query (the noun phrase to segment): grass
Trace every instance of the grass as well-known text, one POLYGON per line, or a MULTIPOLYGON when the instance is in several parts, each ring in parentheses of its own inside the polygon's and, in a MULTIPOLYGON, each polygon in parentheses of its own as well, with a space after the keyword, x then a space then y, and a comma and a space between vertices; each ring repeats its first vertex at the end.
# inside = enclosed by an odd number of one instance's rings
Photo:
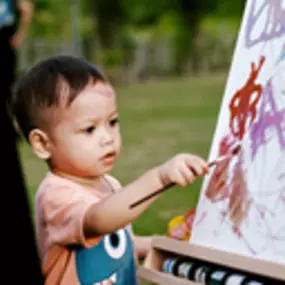
MULTIPOLYGON (((207 158, 214 131, 226 80, 225 74, 220 74, 184 79, 172 79, 167 81, 117 88, 123 144, 122 154, 117 164, 112 172, 123 184, 127 184, 148 169, 168 159, 175 154, 181 152, 191 152, 207 158)), ((165 193, 151 205, 149 209, 133 224, 135 233, 143 235, 152 234, 166 234, 168 221, 176 215, 184 214, 188 210, 196 205, 202 180, 197 180, 193 185, 182 189, 175 188, 165 193)), ((26 143, 22 142, 19 147, 24 172, 32 211, 34 203, 34 194, 47 169, 46 165, 35 157, 26 143)))

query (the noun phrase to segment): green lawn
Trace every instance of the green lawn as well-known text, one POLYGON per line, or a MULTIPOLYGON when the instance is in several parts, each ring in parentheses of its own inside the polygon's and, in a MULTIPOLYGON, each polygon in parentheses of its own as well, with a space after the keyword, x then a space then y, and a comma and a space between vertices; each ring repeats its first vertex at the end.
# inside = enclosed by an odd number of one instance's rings
MULTIPOLYGON (((173 79, 157 83, 150 83, 128 87, 121 87, 117 89, 123 145, 122 155, 112 173, 124 184, 131 181, 148 169, 164 161, 179 152, 191 152, 207 158, 224 90, 226 79, 226 74, 219 74, 187 79, 173 79)), ((162 195, 134 224, 134 229, 137 234, 165 234, 168 221, 175 215, 184 214, 190 207, 195 207, 201 185, 202 180, 197 180, 194 184, 184 189, 176 187, 162 195)), ((43 162, 37 160, 27 144, 23 142, 20 146, 21 157, 32 208, 33 204, 34 193, 47 168, 43 162)))

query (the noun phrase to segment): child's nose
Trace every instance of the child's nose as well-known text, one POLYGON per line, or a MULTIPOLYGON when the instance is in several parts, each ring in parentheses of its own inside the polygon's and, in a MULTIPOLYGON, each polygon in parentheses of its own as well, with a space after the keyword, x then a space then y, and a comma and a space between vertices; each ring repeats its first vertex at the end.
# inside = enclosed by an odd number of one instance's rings
POLYGON ((100 145, 103 146, 110 144, 112 144, 114 141, 114 139, 111 133, 106 129, 102 130, 102 131, 100 139, 100 145))

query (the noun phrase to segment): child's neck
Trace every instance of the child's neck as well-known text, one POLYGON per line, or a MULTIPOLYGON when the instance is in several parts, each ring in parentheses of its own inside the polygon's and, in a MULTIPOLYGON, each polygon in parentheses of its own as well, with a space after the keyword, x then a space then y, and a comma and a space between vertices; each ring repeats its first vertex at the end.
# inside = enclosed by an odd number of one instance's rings
POLYGON ((76 176, 58 171, 53 170, 52 172, 57 175, 63 177, 72 181, 79 184, 84 187, 98 190, 103 193, 107 192, 106 189, 103 176, 92 177, 82 177, 76 176))

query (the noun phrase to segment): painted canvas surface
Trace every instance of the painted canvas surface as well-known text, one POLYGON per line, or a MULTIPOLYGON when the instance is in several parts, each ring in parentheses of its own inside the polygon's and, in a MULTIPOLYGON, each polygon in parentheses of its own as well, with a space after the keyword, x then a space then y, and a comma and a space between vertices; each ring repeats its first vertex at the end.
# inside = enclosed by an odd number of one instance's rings
POLYGON ((211 169, 210 173, 204 179, 191 238, 189 242, 231 252, 285 264, 285 0, 248 0, 244 12, 225 91, 209 156, 209 160, 213 160, 221 155, 230 153, 235 146, 240 145, 242 150, 235 156, 220 163, 211 169))

